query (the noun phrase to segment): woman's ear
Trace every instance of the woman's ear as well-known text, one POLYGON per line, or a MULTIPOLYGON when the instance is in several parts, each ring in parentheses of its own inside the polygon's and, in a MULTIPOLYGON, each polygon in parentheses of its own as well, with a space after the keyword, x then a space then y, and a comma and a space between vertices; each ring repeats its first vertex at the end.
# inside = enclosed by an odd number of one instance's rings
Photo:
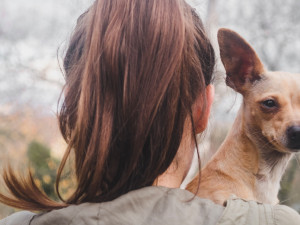
POLYGON ((206 107, 203 113, 202 109, 203 111, 203 101, 201 96, 197 98, 197 99, 193 107, 193 117, 194 121, 195 129, 196 134, 203 132, 206 129, 210 113, 212 104, 214 99, 214 86, 212 85, 208 85, 206 88, 206 93, 205 97, 206 103, 206 107))

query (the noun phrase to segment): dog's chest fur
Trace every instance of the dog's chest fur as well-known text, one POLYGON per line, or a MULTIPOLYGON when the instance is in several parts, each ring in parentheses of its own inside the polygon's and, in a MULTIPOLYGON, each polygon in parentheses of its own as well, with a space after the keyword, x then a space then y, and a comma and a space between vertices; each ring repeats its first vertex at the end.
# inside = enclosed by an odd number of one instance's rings
POLYGON ((291 157, 291 154, 285 154, 278 152, 270 152, 269 154, 261 155, 261 159, 259 165, 259 170, 256 176, 256 196, 258 200, 264 203, 275 204, 279 203, 278 202, 277 194, 280 188, 280 181, 291 157))

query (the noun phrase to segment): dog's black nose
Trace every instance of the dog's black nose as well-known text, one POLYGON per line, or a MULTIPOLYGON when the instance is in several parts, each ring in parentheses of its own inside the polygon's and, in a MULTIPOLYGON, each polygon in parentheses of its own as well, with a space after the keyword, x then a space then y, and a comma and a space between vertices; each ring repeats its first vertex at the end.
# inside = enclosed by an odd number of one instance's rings
POLYGON ((287 138, 288 142, 287 143, 287 147, 294 150, 300 150, 300 126, 292 126, 287 129, 287 138))

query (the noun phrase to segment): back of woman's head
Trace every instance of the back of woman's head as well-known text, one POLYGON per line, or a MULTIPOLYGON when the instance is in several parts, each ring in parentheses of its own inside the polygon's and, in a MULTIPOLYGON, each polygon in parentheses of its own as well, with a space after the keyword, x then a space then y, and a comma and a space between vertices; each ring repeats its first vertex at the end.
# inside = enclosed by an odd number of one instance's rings
MULTIPOLYGON (((77 185, 73 195, 64 202, 68 204, 86 202, 101 202, 111 200, 129 191, 154 184, 156 178, 168 168, 176 155, 182 137, 185 120, 188 116, 192 119, 192 105, 197 97, 203 96, 203 110, 205 106, 205 86, 210 83, 214 64, 214 51, 206 36, 200 19, 190 7, 182 0, 146 0, 98 0, 79 18, 64 61, 66 76, 65 98, 59 117, 61 132, 69 145, 58 172, 57 191, 60 175, 72 150, 75 154, 75 166, 77 185)), ((30 208, 41 209, 57 208, 60 206, 51 206, 41 198, 40 202, 30 208)), ((11 182, 8 174, 5 182, 11 182)), ((13 200, 4 202, 12 205, 13 200)), ((24 198, 16 197, 22 202, 24 198)))

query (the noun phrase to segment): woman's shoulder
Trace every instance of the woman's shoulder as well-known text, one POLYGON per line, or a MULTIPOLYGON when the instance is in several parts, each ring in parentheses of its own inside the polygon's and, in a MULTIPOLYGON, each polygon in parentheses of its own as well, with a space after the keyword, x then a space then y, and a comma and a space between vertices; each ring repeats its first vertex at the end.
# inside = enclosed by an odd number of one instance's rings
POLYGON ((248 201, 233 197, 226 202, 226 206, 222 216, 219 221, 217 225, 238 225, 242 224, 253 225, 300 225, 300 215, 296 211, 291 208, 284 205, 274 205, 264 204, 253 201, 248 201))
POLYGON ((0 225, 29 225, 31 221, 36 214, 33 213, 28 211, 22 211, 15 213, 1 220, 0 221, 0 225))
POLYGON ((27 225, 31 221, 30 225, 41 225, 50 224, 71 225, 84 224, 88 225, 115 224, 174 224, 223 225, 238 225, 242 224, 249 225, 300 225, 300 217, 298 213, 287 206, 262 204, 252 201, 247 201, 237 198, 232 198, 228 200, 225 207, 218 205, 207 199, 203 199, 196 197, 191 193, 185 190, 160 187, 147 187, 138 190, 132 191, 112 201, 103 203, 86 203, 78 205, 73 205, 66 208, 36 215, 31 214, 15 215, 13 219, 8 217, 5 222, 0 221, 0 225, 27 225), (27 221, 27 223, 18 223, 18 221, 27 221))
POLYGON ((274 219, 276 224, 286 224, 293 225, 291 224, 299 225, 300 223, 300 217, 299 213, 298 213, 293 209, 289 207, 282 205, 278 205, 274 207, 274 219), (286 222, 289 221, 289 223, 286 222))
POLYGON ((197 198, 191 193, 187 191, 179 189, 172 189, 161 187, 147 187, 138 190, 132 191, 112 201, 103 203, 86 203, 78 205, 73 205, 66 208, 36 215, 33 218, 30 225, 58 224, 63 225, 75 225, 79 224, 94 225, 130 224, 134 225, 141 224, 153 225, 162 224, 182 224, 215 225, 222 214, 224 207, 214 204, 211 200, 197 198))

